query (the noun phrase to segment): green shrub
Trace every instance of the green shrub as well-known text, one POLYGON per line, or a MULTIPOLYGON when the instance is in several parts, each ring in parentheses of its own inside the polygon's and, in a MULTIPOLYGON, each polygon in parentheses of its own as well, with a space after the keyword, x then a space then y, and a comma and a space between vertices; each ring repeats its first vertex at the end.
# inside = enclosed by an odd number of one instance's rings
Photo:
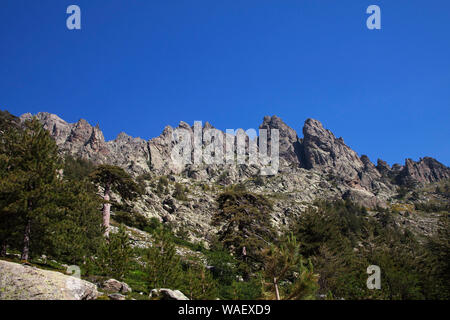
POLYGON ((249 281, 245 282, 241 281, 234 281, 231 286, 229 294, 231 294, 231 299, 236 300, 254 300, 259 299, 262 295, 262 283, 258 278, 254 278, 249 281))
POLYGON ((161 195, 162 194, 167 194, 168 192, 168 187, 169 181, 166 176, 161 176, 158 181, 158 183, 156 189, 156 193, 161 195))
POLYGON ((173 193, 173 197, 178 200, 182 201, 186 201, 187 199, 186 193, 187 187, 185 189, 182 185, 178 183, 175 184, 175 189, 173 193))

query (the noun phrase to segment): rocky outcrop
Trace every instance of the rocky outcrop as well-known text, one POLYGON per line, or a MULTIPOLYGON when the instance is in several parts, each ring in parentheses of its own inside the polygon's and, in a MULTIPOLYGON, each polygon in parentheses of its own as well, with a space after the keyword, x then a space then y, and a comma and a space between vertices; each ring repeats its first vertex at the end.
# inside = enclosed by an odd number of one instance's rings
POLYGON ((378 159, 377 166, 378 171, 382 174, 382 176, 401 185, 411 185, 419 183, 431 183, 450 178, 450 168, 447 167, 433 158, 429 157, 425 157, 416 162, 411 159, 405 159, 405 165, 395 164, 391 167, 384 161, 378 159))
POLYGON ((307 119, 304 124, 303 131, 304 136, 303 141, 303 149, 304 167, 307 169, 318 169, 332 171, 337 175, 345 179, 346 182, 358 180, 358 173, 362 171, 364 167, 363 163, 355 152, 345 144, 343 138, 336 138, 332 132, 324 128, 319 121, 312 119, 307 119))
MULTIPOLYGON (((342 179, 351 186, 358 184, 368 190, 372 189, 372 180, 378 180, 382 177, 394 176, 398 175, 401 182, 412 180, 424 183, 435 182, 450 177, 450 169, 432 158, 426 157, 417 162, 407 159, 405 166, 395 165, 391 168, 380 159, 375 167, 366 156, 359 157, 356 152, 346 145, 342 138, 336 138, 330 130, 325 129, 319 121, 314 119, 307 119, 304 124, 303 131, 304 138, 300 139, 295 130, 288 126, 278 116, 264 116, 260 129, 268 129, 268 139, 269 151, 271 143, 270 129, 279 129, 279 152, 282 166, 292 166, 331 172, 342 179)), ((113 141, 105 141, 102 131, 96 126, 91 126, 87 121, 82 119, 72 124, 65 121, 53 114, 42 112, 36 115, 55 140, 61 151, 79 157, 89 159, 97 163, 107 163, 120 166, 132 173, 137 175, 145 172, 152 171, 158 174, 178 174, 184 171, 189 165, 185 167, 177 167, 171 160, 171 153, 174 145, 173 138, 173 133, 176 128, 168 126, 164 129, 161 135, 148 141, 138 138, 133 138, 122 132, 113 141)), ((193 174, 205 178, 209 177, 210 173, 203 165, 203 172, 190 168, 193 174)), ((181 120, 177 128, 188 130, 193 136, 194 128, 181 120)), ((207 121, 202 128, 202 132, 208 129, 215 129, 207 121)), ((33 116, 28 113, 19 117, 23 121, 33 116)), ((222 132, 225 151, 227 134, 222 132)), ((248 137, 246 137, 246 155, 248 152, 248 137)), ((237 138, 232 136, 233 149, 237 138)))
POLYGON ((297 135, 296 131, 284 123, 281 118, 275 116, 265 116, 262 123, 259 128, 267 130, 268 141, 268 145, 271 145, 271 139, 270 130, 275 129, 279 130, 279 155, 281 159, 285 160, 285 164, 300 166, 301 149, 302 147, 301 142, 297 135))
POLYGON ((90 300, 98 298, 98 293, 96 285, 86 281, 54 271, 48 271, 25 265, 0 260, 0 300, 90 300))
POLYGON ((380 159, 377 160, 377 165, 376 167, 379 173, 383 176, 387 178, 390 178, 391 176, 391 172, 392 172, 391 168, 387 162, 380 159))
POLYGON ((103 282, 101 287, 104 291, 112 293, 122 293, 124 294, 132 292, 132 290, 129 286, 129 285, 123 282, 114 279, 110 279, 103 282))
MULTIPOLYGON (((385 200, 390 192, 394 189, 389 180, 384 179, 376 167, 366 155, 358 157, 357 153, 345 144, 343 138, 336 138, 332 132, 324 128, 319 121, 312 119, 306 119, 303 131, 304 135, 303 142, 303 163, 305 168, 310 169, 315 169, 327 172, 337 178, 338 182, 343 184, 351 189, 357 189, 362 190, 371 197, 380 196, 385 200)), ((366 204, 373 201, 363 201, 366 204)), ((355 199, 361 199, 358 195, 355 199)))
POLYGON ((429 183, 436 182, 441 180, 450 178, 450 169, 436 160, 430 157, 426 157, 416 162, 410 159, 406 159, 405 165, 399 174, 399 182, 403 184, 409 184, 413 182, 425 183, 429 183))
POLYGON ((356 203, 367 208, 378 208, 376 207, 387 208, 386 203, 378 198, 372 193, 368 191, 359 189, 355 189, 351 188, 353 189, 349 189, 343 194, 342 198, 345 200, 348 200, 354 203, 356 203))
MULTIPOLYGON (((141 174, 149 171, 148 162, 150 158, 147 143, 144 139, 133 138, 121 132, 115 140, 106 142, 104 138, 103 134, 98 125, 94 127, 89 124, 86 120, 82 119, 75 123, 68 123, 55 115, 44 112, 40 112, 36 116, 38 120, 42 122, 45 129, 47 129, 55 140, 61 152, 77 157, 81 157, 100 164, 105 163, 117 165, 126 169, 133 174, 141 174)), ((33 116, 28 113, 19 117, 23 121, 29 119, 33 116)))

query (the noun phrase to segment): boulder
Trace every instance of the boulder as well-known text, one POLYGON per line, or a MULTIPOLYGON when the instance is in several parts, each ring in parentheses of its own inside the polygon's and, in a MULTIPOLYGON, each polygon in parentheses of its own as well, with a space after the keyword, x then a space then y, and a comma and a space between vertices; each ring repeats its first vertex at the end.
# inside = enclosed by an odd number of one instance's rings
POLYGON ((162 300, 189 300, 182 292, 178 290, 174 290, 163 288, 159 289, 155 289, 151 290, 151 292, 149 296, 151 298, 158 297, 162 300))
POLYGON ((130 293, 132 292, 132 288, 127 284, 123 282, 122 283, 122 287, 121 292, 124 294, 130 293))
POLYGON ((96 285, 86 281, 54 271, 43 270, 31 266, 0 260, 0 300, 93 300, 97 298, 99 294, 96 285))
POLYGON ((126 300, 126 296, 123 295, 118 293, 112 293, 114 294, 109 294, 108 297, 112 300, 126 300))
POLYGON ((351 188, 353 189, 349 189, 344 193, 342 198, 345 200, 349 200, 364 207, 373 209, 377 207, 386 208, 386 203, 380 200, 372 193, 366 190, 351 188))
POLYGON ((177 206, 174 199, 171 197, 167 197, 167 198, 163 200, 162 205, 165 210, 170 213, 174 213, 177 209, 177 206))
POLYGON ((103 282, 101 288, 107 292, 118 293, 122 293, 126 294, 127 293, 132 292, 132 289, 125 283, 114 279, 110 279, 103 282))

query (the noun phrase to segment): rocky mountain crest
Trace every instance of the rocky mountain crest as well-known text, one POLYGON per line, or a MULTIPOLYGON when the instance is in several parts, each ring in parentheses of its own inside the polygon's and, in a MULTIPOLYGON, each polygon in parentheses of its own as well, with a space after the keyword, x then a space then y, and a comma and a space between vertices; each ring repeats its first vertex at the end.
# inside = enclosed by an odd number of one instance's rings
MULTIPOLYGON (((433 158, 426 157, 416 162, 410 159, 406 160, 403 166, 397 164, 391 167, 380 158, 375 166, 366 155, 360 156, 346 144, 342 138, 337 138, 316 119, 306 119, 303 128, 303 138, 299 138, 296 131, 275 115, 264 117, 259 129, 279 129, 279 145, 280 165, 279 172, 293 189, 298 180, 307 181, 308 172, 317 174, 323 186, 332 181, 338 188, 332 192, 337 198, 347 198, 370 207, 381 206, 394 194, 398 186, 409 184, 426 184, 450 178, 450 169, 433 158)), ((120 166, 136 176, 146 173, 157 175, 181 175, 186 178, 196 181, 217 182, 220 178, 225 183, 236 183, 258 175, 260 169, 252 165, 229 166, 225 165, 187 165, 181 168, 174 165, 171 160, 171 152, 174 144, 172 134, 176 128, 166 126, 160 136, 146 141, 140 138, 133 138, 122 132, 114 140, 106 141, 99 127, 91 125, 82 119, 75 123, 68 123, 54 114, 42 112, 36 115, 55 140, 61 152, 91 160, 96 163, 106 163, 120 166)), ((181 121, 178 127, 193 132, 195 127, 181 121)), ((31 118, 32 114, 24 114, 19 118, 23 121, 31 118)), ((214 127, 207 121, 203 126, 202 131, 214 127)), ((320 195, 313 196, 306 191, 304 197, 313 199, 320 195)), ((268 149, 271 144, 270 130, 268 130, 268 149)), ((236 141, 235 135, 232 139, 234 149, 236 141)), ((321 194, 325 195, 327 191, 323 190, 321 194)))
MULTIPOLYGON (((379 159, 376 167, 366 155, 360 156, 346 144, 342 138, 336 138, 330 130, 325 129, 319 121, 314 119, 306 119, 303 128, 303 139, 299 138, 296 131, 283 122, 280 118, 275 116, 264 116, 260 129, 279 129, 280 156, 282 160, 282 167, 291 166, 312 170, 318 170, 327 172, 341 178, 345 184, 369 190, 377 189, 382 182, 387 183, 383 178, 389 176, 400 184, 409 182, 428 183, 450 178, 450 169, 433 158, 425 157, 417 162, 407 158, 404 166, 395 165, 391 168, 383 161, 379 159)), ((161 135, 147 141, 140 138, 132 138, 122 131, 115 140, 105 141, 103 134, 99 127, 90 125, 86 120, 82 119, 75 123, 68 123, 56 115, 40 111, 36 116, 51 134, 63 152, 89 159, 97 163, 108 163, 120 166, 132 173, 137 175, 152 170, 162 173, 170 174, 173 169, 170 164, 170 153, 173 147, 172 134, 175 128, 166 125, 161 135)), ((178 127, 193 131, 193 126, 181 121, 178 127)), ((32 114, 25 114, 19 117, 23 120, 32 118, 32 114)), ((203 125, 203 130, 214 127, 207 122, 203 125)), ((270 147, 270 130, 268 143, 270 147)))

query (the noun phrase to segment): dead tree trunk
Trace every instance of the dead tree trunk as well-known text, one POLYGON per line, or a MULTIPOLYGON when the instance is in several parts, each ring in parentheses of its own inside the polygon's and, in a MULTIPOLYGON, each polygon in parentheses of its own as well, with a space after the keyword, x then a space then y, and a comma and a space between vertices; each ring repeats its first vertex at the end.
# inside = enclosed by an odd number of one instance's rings
POLYGON ((277 279, 278 278, 274 277, 274 284, 276 296, 277 301, 278 300, 280 300, 279 290, 278 289, 277 279))
POLYGON ((105 202, 103 205, 103 226, 105 227, 105 231, 104 235, 108 238, 109 237, 110 225, 110 212, 111 204, 109 203, 110 199, 110 191, 111 193, 110 185, 106 185, 105 188, 104 194, 104 198, 103 198, 105 202))

